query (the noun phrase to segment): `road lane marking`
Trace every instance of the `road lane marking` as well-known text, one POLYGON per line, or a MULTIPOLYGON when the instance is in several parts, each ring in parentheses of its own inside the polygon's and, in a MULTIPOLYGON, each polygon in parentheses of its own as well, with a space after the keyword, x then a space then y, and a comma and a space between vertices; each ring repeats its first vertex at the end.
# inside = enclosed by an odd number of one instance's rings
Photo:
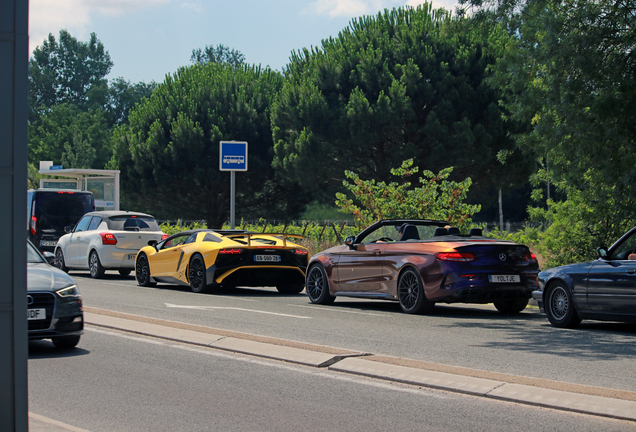
POLYGON ((381 314, 370 313, 364 312, 359 312, 348 310, 342 310, 331 307, 321 307, 315 306, 301 305, 287 304, 287 306, 291 306, 296 307, 305 308, 323 311, 336 312, 364 315, 373 316, 384 317, 387 315, 381 314))
POLYGON ((233 307, 207 306, 183 305, 177 305, 165 303, 166 307, 171 308, 195 309, 202 310, 232 310, 264 314, 303 319, 312 319, 312 317, 278 313, 249 309, 233 307))

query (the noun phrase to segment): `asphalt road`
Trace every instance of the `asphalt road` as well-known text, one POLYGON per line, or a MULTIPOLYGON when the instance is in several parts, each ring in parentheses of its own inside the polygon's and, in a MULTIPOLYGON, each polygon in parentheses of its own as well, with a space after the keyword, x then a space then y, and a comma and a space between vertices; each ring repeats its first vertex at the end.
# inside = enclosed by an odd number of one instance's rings
POLYGON ((49 341, 34 341, 29 344, 29 411, 48 421, 32 423, 32 430, 85 430, 93 432, 144 431, 334 431, 479 431, 624 431, 633 430, 633 423, 414 387, 285 363, 226 353, 216 350, 88 326, 78 349, 59 352, 49 341))
POLYGON ((491 305, 438 305, 434 314, 427 316, 414 316, 401 313, 397 303, 377 300, 364 301, 340 298, 331 306, 312 305, 304 293, 297 295, 281 295, 274 288, 257 289, 238 288, 214 294, 193 294, 188 288, 161 284, 154 288, 139 287, 132 276, 124 277, 108 271, 105 279, 93 280, 84 272, 70 272, 78 284, 87 307, 114 311, 214 328, 376 354, 541 379, 630 391, 636 391, 636 365, 634 361, 636 326, 616 323, 584 322, 579 329, 555 329, 536 308, 530 308, 515 317, 503 316, 491 305))

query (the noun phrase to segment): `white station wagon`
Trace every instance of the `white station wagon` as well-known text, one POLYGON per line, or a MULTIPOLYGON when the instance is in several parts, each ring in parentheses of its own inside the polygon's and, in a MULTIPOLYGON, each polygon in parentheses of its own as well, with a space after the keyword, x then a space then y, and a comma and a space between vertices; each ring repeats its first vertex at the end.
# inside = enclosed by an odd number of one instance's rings
POLYGON ((66 234, 60 238, 55 248, 55 261, 56 267, 67 272, 71 269, 90 270, 91 277, 96 278, 103 277, 105 270, 117 270, 123 276, 129 275, 134 268, 136 255, 139 249, 147 245, 150 240, 154 240, 158 242, 167 237, 161 230, 154 217, 148 214, 125 211, 98 211, 85 214, 74 227, 65 227, 66 234))

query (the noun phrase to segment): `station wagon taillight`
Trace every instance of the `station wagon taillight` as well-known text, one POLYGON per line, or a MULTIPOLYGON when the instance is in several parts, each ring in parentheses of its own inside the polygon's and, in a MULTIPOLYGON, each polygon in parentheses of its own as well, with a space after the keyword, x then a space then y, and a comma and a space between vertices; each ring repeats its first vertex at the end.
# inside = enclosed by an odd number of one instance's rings
POLYGON ((30 229, 32 235, 36 235, 37 218, 35 216, 31 216, 30 229))
POLYGON ((436 257, 437 259, 443 261, 466 262, 470 262, 475 260, 475 256, 471 253, 449 252, 439 252, 436 257))
POLYGON ((100 235, 102 239, 102 244, 105 245, 115 245, 117 244, 117 240, 113 234, 111 233, 105 232, 101 232, 100 235))

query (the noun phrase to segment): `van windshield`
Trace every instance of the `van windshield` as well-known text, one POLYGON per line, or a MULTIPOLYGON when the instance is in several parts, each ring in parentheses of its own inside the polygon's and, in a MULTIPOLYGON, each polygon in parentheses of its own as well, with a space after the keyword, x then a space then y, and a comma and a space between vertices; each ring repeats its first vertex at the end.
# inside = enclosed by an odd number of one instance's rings
POLYGON ((63 230, 65 226, 74 225, 85 213, 93 211, 94 207, 92 194, 88 193, 64 192, 59 192, 38 192, 35 197, 35 202, 36 216, 39 230, 63 230))

